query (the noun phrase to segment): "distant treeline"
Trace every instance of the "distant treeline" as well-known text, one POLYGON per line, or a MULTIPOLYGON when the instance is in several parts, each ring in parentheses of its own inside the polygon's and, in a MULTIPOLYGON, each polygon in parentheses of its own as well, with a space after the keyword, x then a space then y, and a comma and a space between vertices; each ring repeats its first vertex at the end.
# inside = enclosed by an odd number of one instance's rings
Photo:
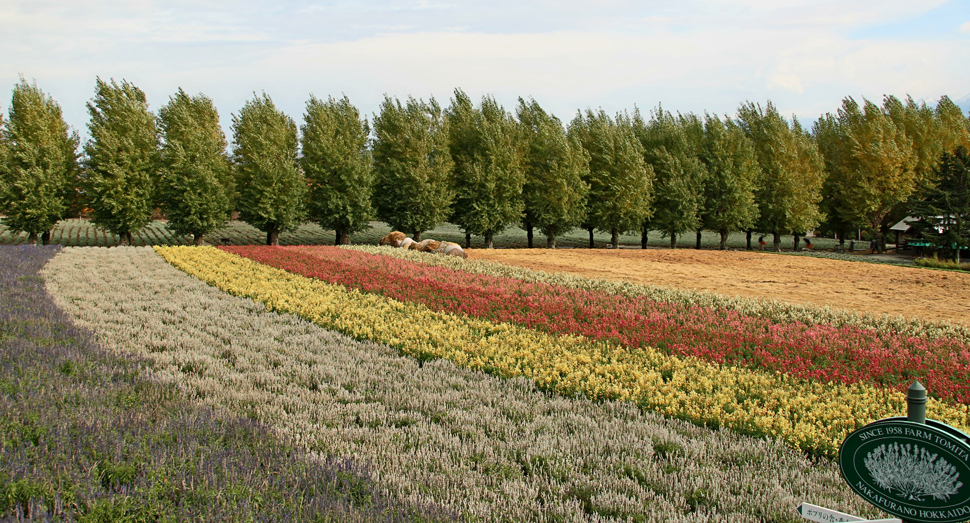
POLYGON ((814 230, 844 237, 862 227, 884 248, 888 226, 908 215, 921 218, 922 235, 948 253, 957 255, 970 237, 970 119, 946 96, 935 107, 890 96, 878 103, 846 97, 838 111, 821 116, 810 131, 781 115, 773 104, 742 103, 735 117, 672 113, 658 105, 646 118, 637 110, 608 115, 601 109, 580 111, 567 125, 532 100, 519 99, 513 115, 488 95, 476 104, 459 89, 445 109, 435 100, 387 97, 369 122, 347 98, 308 99, 301 127, 275 106, 268 94, 257 95, 232 116, 232 142, 229 148, 211 98, 178 91, 154 114, 143 91, 128 82, 98 80, 88 108, 90 140, 83 144, 63 120, 60 106, 33 83, 21 79, 14 89, 6 120, 0 115, 0 212, 5 226, 45 243, 56 221, 82 214, 126 243, 160 209, 174 234, 192 236, 198 244, 234 214, 266 233, 267 244, 277 244, 278 234, 310 221, 335 231, 338 244, 376 219, 416 237, 447 220, 491 246, 491 237, 516 224, 527 230, 530 246, 536 229, 555 247, 556 237, 578 227, 611 233, 614 247, 621 233, 640 232, 645 247, 648 231, 658 231, 675 245, 677 236, 705 230, 720 232, 722 249, 730 232, 747 231, 749 249, 752 234, 773 235, 776 251, 784 234, 798 235, 814 230))

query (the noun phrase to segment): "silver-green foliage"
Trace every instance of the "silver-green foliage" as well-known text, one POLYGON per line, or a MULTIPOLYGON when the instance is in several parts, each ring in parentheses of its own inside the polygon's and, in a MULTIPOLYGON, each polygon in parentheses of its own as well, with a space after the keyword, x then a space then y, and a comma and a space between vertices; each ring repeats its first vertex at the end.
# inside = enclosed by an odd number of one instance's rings
POLYGON ((543 110, 535 100, 526 101, 520 98, 517 113, 525 148, 524 156, 525 180, 523 187, 524 213, 524 225, 537 227, 547 238, 547 246, 554 248, 556 236, 566 233, 583 223, 586 215, 586 200, 590 186, 583 180, 589 176, 589 157, 576 136, 569 137, 559 119, 543 110))
POLYGON ((280 232, 295 230, 304 221, 306 182, 297 164, 297 127, 293 120, 277 108, 269 96, 264 93, 246 102, 238 115, 233 115, 233 158, 236 184, 239 196, 238 208, 239 218, 267 234, 267 245, 277 245, 280 232))
POLYGON ((121 237, 123 244, 131 244, 132 233, 147 225, 154 209, 154 181, 158 164, 159 139, 155 116, 150 112, 144 91, 123 80, 120 85, 112 79, 110 83, 97 78, 95 98, 86 105, 91 118, 88 126, 91 139, 85 144, 84 177, 83 189, 91 211, 91 220, 97 225, 121 237))
POLYGON ((635 134, 633 121, 628 115, 618 114, 614 121, 601 108, 597 113, 588 108, 585 114, 579 113, 571 123, 569 129, 570 136, 575 136, 589 156, 589 191, 586 221, 583 225, 611 233, 611 242, 614 248, 618 245, 618 234, 632 230, 639 231, 644 223, 652 214, 651 201, 653 196, 654 172, 652 167, 644 161, 643 147, 635 134))
POLYGON ((440 107, 433 98, 428 103, 409 97, 405 107, 396 99, 385 97, 380 114, 375 116, 373 151, 375 176, 374 203, 378 218, 397 230, 408 232, 419 238, 421 233, 434 228, 448 218, 454 196, 450 178, 453 163, 448 146, 448 123, 440 107))
POLYGON ((13 231, 28 233, 30 243, 36 243, 38 234, 44 234, 45 243, 55 223, 66 216, 78 180, 77 149, 79 142, 77 134, 71 131, 63 119, 61 107, 34 84, 28 84, 22 77, 13 90, 8 119, 3 124, 0 157, 0 173, 0 211, 5 215, 4 224, 13 231))
POLYGON ((195 244, 200 244, 204 236, 219 228, 224 227, 230 216, 233 187, 229 161, 226 152, 226 141, 220 125, 218 113, 211 99, 201 94, 191 98, 180 88, 165 107, 160 108, 158 120, 163 140, 160 155, 158 194, 161 207, 168 219, 167 226, 175 235, 192 235, 195 244))
POLYGON ((206 405, 254 419, 321 456, 351 456, 367 466, 388 494, 417 503, 430 502, 459 512, 466 521, 604 522, 609 521, 768 521, 788 513, 804 499, 849 512, 870 515, 877 513, 845 487, 833 462, 813 462, 780 442, 741 436, 728 430, 712 430, 642 411, 633 402, 597 401, 544 394, 528 378, 502 379, 460 368, 445 360, 419 362, 383 345, 353 340, 290 315, 273 313, 251 300, 229 295, 171 267, 149 249, 91 249, 67 248, 44 269, 49 291, 74 320, 96 331, 103 346, 121 355, 135 354, 151 362, 145 372, 155 380, 175 384, 206 405))
POLYGON ((345 95, 340 101, 331 97, 325 102, 313 96, 307 101, 301 140, 302 157, 300 163, 309 185, 308 204, 309 218, 319 223, 322 228, 335 230, 338 244, 350 243, 349 235, 370 228, 368 223, 374 213, 371 203, 374 179, 372 165, 372 157, 368 145, 370 130, 366 120, 362 121, 356 108, 345 95))
POLYGON ((439 266, 479 274, 512 278, 530 282, 542 282, 579 289, 633 297, 641 296, 654 300, 691 306, 695 305, 720 310, 729 310, 778 322, 802 322, 808 324, 827 324, 840 327, 849 325, 931 339, 950 337, 970 344, 970 330, 967 326, 946 321, 927 320, 916 316, 908 318, 883 314, 870 314, 823 306, 792 304, 769 298, 749 298, 722 295, 714 293, 583 277, 558 272, 553 273, 511 266, 483 260, 466 260, 379 246, 353 246, 348 248, 378 254, 397 257, 418 263, 439 266))
POLYGON ((485 237, 486 247, 491 247, 494 236, 522 219, 524 207, 522 190, 525 179, 522 144, 516 123, 510 114, 490 96, 483 96, 479 109, 474 107, 469 97, 461 89, 456 89, 454 98, 446 113, 449 123, 449 147, 454 165, 452 182, 456 192, 450 220, 468 233, 485 237))

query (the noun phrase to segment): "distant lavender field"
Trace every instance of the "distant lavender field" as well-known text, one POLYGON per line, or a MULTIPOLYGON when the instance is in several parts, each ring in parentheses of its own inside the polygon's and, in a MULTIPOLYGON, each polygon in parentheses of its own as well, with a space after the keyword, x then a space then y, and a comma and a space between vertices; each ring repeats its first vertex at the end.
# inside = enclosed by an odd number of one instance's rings
POLYGON ((316 460, 307 458, 291 442, 283 441, 258 422, 233 417, 195 404, 173 386, 150 381, 144 361, 123 360, 102 349, 89 331, 75 327, 50 299, 39 272, 61 247, 0 246, 0 413, 0 521, 121 521, 440 521, 454 519, 435 507, 408 505, 381 493, 367 470, 350 460, 316 460))

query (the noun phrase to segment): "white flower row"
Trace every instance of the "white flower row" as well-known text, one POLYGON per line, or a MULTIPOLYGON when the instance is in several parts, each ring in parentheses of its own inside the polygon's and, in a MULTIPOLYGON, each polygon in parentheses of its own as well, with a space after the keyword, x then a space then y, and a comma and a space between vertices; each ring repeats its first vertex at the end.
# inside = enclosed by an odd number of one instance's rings
POLYGON ((49 292, 77 322, 97 332, 102 345, 114 351, 141 355, 154 363, 149 371, 155 379, 173 382, 204 404, 255 418, 296 439, 321 456, 350 456, 368 463, 383 488, 399 498, 437 503, 460 511, 467 519, 483 521, 605 521, 639 516, 646 521, 765 521, 794 516, 794 509, 802 500, 861 515, 876 515, 840 479, 835 464, 825 460, 813 462, 781 443, 740 436, 727 430, 716 431, 646 413, 630 402, 601 402, 543 394, 527 379, 502 379, 456 367, 444 360, 420 363, 382 345, 350 339, 293 316, 273 313, 249 299, 231 296, 171 267, 149 248, 66 248, 44 269, 49 292))
POLYGON ((562 273, 551 273, 483 260, 466 260, 427 256, 422 253, 379 246, 356 245, 340 247, 370 253, 396 257, 423 264, 444 267, 479 274, 511 278, 529 282, 543 282, 578 289, 635 297, 641 296, 654 300, 689 305, 698 305, 715 309, 733 311, 778 322, 802 322, 808 324, 827 324, 839 327, 851 325, 930 339, 950 337, 970 344, 970 326, 943 321, 926 319, 915 316, 909 319, 899 316, 863 313, 826 306, 792 304, 769 298, 761 299, 722 295, 708 291, 690 290, 585 277, 562 273))

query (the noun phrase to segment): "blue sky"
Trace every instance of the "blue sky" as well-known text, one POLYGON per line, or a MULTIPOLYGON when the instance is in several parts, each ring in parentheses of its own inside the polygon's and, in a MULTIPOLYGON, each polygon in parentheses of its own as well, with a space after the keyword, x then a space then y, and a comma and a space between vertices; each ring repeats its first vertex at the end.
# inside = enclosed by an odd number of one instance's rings
POLYGON ((970 0, 843 0, 839 1, 763 0, 723 1, 526 0, 452 1, 447 0, 289 1, 136 0, 123 2, 104 0, 0 0, 0 86, 0 110, 7 113, 10 90, 23 74, 61 103, 68 123, 86 135, 86 102, 92 98, 96 77, 127 79, 145 91, 155 111, 180 87, 190 93, 204 93, 214 100, 228 132, 232 114, 257 92, 265 92, 299 124, 308 98, 346 95, 369 118, 385 96, 434 98, 446 106, 457 86, 476 100, 489 93, 512 111, 519 96, 532 97, 566 122, 580 109, 601 107, 610 113, 639 107, 645 114, 662 102, 664 110, 733 115, 740 102, 772 100, 781 111, 808 122, 839 107, 844 96, 880 100, 887 94, 931 101, 944 94, 970 108, 970 0))

